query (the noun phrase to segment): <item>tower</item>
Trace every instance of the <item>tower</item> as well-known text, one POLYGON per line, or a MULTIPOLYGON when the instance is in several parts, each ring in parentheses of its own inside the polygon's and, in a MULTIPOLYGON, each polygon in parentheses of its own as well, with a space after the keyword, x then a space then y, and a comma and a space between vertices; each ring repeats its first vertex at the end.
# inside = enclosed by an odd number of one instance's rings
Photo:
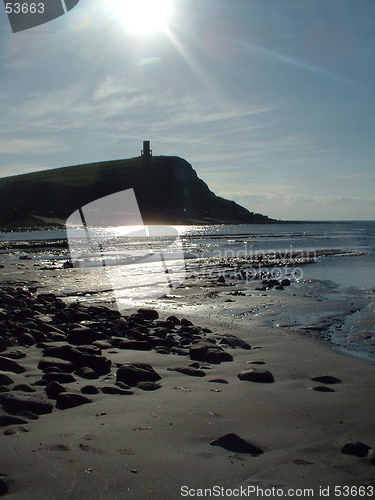
POLYGON ((141 151, 141 155, 145 160, 149 160, 150 159, 152 155, 152 151, 150 148, 150 142, 148 139, 147 141, 143 141, 143 150, 141 151))

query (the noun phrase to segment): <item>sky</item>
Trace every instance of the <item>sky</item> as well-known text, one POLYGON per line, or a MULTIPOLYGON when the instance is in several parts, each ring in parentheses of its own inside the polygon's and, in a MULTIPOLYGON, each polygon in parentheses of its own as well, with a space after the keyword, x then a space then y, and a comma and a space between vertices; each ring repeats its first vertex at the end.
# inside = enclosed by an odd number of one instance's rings
POLYGON ((141 24, 133 7, 142 0, 80 0, 79 4, 67 14, 44 25, 13 34, 2 1, 0 5, 0 177, 84 163, 139 156, 143 140, 151 140, 153 155, 175 155, 185 158, 216 194, 235 201, 252 211, 285 220, 375 220, 375 1, 360 0, 171 0, 170 9, 161 20, 153 12, 151 26, 145 7, 141 24))

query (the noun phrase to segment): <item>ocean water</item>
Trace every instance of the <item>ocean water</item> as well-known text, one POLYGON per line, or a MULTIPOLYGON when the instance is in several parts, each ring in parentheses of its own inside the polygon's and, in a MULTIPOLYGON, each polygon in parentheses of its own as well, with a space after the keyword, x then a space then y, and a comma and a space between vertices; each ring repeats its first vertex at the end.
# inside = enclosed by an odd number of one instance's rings
POLYGON ((375 289, 375 221, 346 221, 331 223, 310 223, 290 224, 215 226, 194 226, 181 228, 182 239, 187 250, 185 255, 190 256, 198 254, 209 256, 239 257, 243 255, 252 256, 278 253, 288 258, 292 253, 297 254, 306 253, 315 260, 314 264, 303 266, 303 277, 307 279, 329 280, 339 285, 356 287, 364 289, 375 289))
MULTIPOLYGON (((138 232, 126 233, 130 228, 99 228, 95 234, 106 256, 107 267, 113 260, 114 267, 106 270, 115 277, 111 281, 116 296, 115 282, 120 278, 121 286, 127 281, 126 294, 141 295, 152 282, 156 296, 163 296, 159 291, 166 287, 160 278, 165 277, 163 265, 169 260, 185 258, 188 268, 190 263, 203 269, 216 262, 227 262, 232 265, 238 262, 259 262, 260 269, 270 257, 287 262, 285 273, 290 275, 294 265, 298 271, 294 276, 301 283, 312 283, 308 291, 316 298, 324 297, 328 289, 346 305, 346 319, 340 322, 340 328, 331 332, 332 339, 346 350, 361 356, 375 358, 375 221, 333 222, 254 225, 230 225, 174 226, 178 233, 178 244, 161 229, 153 230, 155 237, 147 239, 138 232), (152 266, 151 254, 163 254, 162 262, 152 266), (363 305, 353 313, 350 309, 353 301, 363 305), (119 258, 123 259, 126 265, 115 266, 119 258), (137 266, 127 265, 133 259, 139 262, 137 266)), ((70 259, 66 230, 51 230, 20 233, 0 233, 0 262, 19 262, 20 258, 26 258, 31 266, 61 265, 70 259)), ((68 294, 76 289, 93 290, 103 276, 103 256, 100 252, 96 255, 84 254, 85 265, 101 268, 99 273, 76 274, 62 271, 59 278, 60 290, 68 294)), ((295 322, 306 325, 315 315, 314 309, 303 319, 290 310, 286 315, 295 322)), ((183 282, 183 270, 180 266, 178 279, 183 282)), ((74 243, 75 250, 82 235, 78 235, 74 243)))
MULTIPOLYGON (((303 279, 329 280, 338 285, 355 287, 370 290, 375 289, 375 221, 345 221, 343 222, 299 223, 287 224, 176 226, 180 238, 179 247, 185 259, 214 257, 233 258, 265 256, 275 254, 282 258, 288 259, 292 256, 307 255, 314 263, 303 266, 303 279)), ((0 233, 0 257, 16 258, 23 252, 35 260, 47 258, 49 251, 51 259, 66 259, 70 257, 69 250, 66 244, 67 234, 63 229, 47 231, 0 233), (62 246, 58 253, 46 244, 60 241, 62 246), (14 247, 7 248, 7 244, 14 247), (46 247, 42 248, 45 241, 46 247)), ((151 243, 141 236, 124 236, 119 228, 104 228, 102 232, 101 240, 107 240, 107 254, 115 257, 121 254, 137 257, 150 251, 168 253, 171 246, 170 238, 155 237, 151 243)))

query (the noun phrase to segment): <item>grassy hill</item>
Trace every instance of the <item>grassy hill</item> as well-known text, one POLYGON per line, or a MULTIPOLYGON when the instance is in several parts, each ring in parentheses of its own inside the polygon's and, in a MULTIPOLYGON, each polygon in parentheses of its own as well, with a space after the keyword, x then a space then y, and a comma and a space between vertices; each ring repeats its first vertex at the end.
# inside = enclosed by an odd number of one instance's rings
POLYGON ((134 189, 144 222, 148 224, 169 224, 242 223, 266 223, 275 221, 265 216, 251 212, 232 201, 216 196, 198 176, 190 164, 185 160, 178 157, 156 156, 148 161, 141 157, 123 160, 116 160, 59 168, 4 178, 0 179, 0 223, 1 227, 20 226, 40 226, 45 218, 58 219, 64 222, 69 215, 80 207, 97 199, 130 188, 134 189))

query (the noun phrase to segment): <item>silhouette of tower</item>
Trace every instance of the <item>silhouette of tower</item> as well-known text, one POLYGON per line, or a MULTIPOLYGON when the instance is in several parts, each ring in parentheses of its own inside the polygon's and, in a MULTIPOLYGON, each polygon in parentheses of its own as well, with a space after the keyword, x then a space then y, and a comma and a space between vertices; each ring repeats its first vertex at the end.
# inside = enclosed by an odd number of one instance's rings
POLYGON ((147 141, 143 141, 143 150, 141 151, 141 155, 145 161, 150 161, 150 159, 152 155, 152 151, 150 148, 150 142, 148 139, 147 141))

